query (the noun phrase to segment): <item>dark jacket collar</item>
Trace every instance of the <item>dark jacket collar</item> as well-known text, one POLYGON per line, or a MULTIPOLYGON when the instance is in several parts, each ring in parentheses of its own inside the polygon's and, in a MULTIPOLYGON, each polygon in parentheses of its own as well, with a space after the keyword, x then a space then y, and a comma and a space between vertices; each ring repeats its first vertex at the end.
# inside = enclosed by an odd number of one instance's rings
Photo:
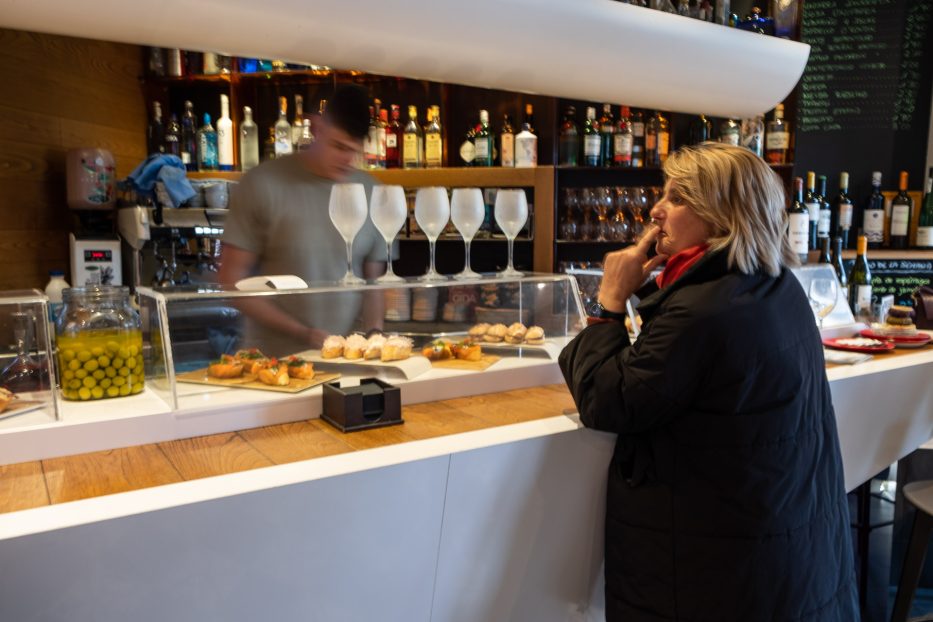
POLYGON ((659 288, 653 279, 636 293, 641 300, 637 308, 644 321, 648 321, 654 314, 659 306, 671 295, 678 290, 688 285, 706 282, 720 278, 729 272, 727 250, 710 251, 667 288, 659 288))

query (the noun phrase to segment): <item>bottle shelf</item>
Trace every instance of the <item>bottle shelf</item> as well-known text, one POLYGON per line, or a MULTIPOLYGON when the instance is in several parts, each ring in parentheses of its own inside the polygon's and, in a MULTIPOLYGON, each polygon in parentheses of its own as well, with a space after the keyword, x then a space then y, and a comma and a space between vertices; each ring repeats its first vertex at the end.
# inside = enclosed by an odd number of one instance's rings
MULTIPOLYGON (((383 184, 399 185, 411 187, 439 186, 454 187, 534 187, 543 177, 551 174, 553 167, 521 168, 483 167, 456 167, 454 168, 419 169, 378 169, 366 171, 383 184)), ((243 174, 239 171, 199 171, 187 173, 188 179, 222 179, 230 181, 239 181, 243 174)))
MULTIPOLYGON (((880 260, 933 260, 933 250, 909 249, 902 250, 890 249, 873 249, 869 248, 867 253, 869 260, 877 259, 880 260)), ((843 250, 843 259, 855 259, 856 255, 856 250, 843 250)))

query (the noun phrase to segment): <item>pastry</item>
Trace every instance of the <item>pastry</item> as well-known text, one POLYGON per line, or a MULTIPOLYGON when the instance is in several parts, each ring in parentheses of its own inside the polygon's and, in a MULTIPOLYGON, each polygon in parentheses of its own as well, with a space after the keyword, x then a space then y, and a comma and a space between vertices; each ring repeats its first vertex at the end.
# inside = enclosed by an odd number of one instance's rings
POLYGON ((476 339, 481 339, 486 334, 490 327, 489 323, 479 323, 470 328, 468 332, 469 337, 476 339))
POLYGON ((381 357, 382 362, 407 359, 411 356, 412 348, 412 343, 410 339, 398 336, 393 336, 388 338, 382 348, 381 357))
POLYGON ((894 305, 888 310, 883 329, 883 333, 894 333, 904 335, 916 334, 916 328, 913 319, 915 313, 913 308, 905 306, 894 305))
POLYGON ((346 341, 342 336, 331 335, 326 338, 323 343, 321 353, 322 358, 327 359, 339 358, 343 353, 346 341))
POLYGON ((11 403, 17 399, 17 396, 6 388, 0 387, 0 412, 3 412, 11 403))
POLYGON ((516 322, 509 326, 504 337, 506 342, 512 344, 521 344, 525 340, 525 336, 527 332, 527 328, 520 322, 516 322))
POLYGON ((344 358, 351 360, 358 360, 363 358, 363 352, 368 346, 367 339, 361 335, 357 334, 354 334, 347 337, 343 353, 344 358))
POLYGON ((234 356, 244 367, 245 373, 256 374, 268 359, 259 349, 255 348, 238 350, 234 356))
POLYGON ((273 386, 287 386, 289 383, 289 377, 288 366, 279 362, 277 359, 273 358, 268 360, 264 367, 258 371, 258 378, 262 383, 273 386))
POLYGON ((381 334, 374 334, 367 341, 367 346, 363 354, 364 359, 369 360, 375 360, 380 358, 383 346, 387 339, 381 334))
POLYGON ((480 344, 468 340, 464 340, 452 346, 452 351, 457 359, 471 361, 479 361, 482 357, 482 350, 480 344))
POLYGON ((231 355, 223 354, 218 362, 213 363, 208 366, 208 376, 216 378, 237 378, 243 375, 244 369, 244 365, 242 361, 231 355))
POLYGON ((300 379, 312 379, 315 373, 312 363, 296 356, 291 356, 286 359, 287 372, 290 377, 300 379))
POLYGON ((450 343, 441 339, 437 339, 424 347, 422 350, 422 355, 433 361, 453 358, 453 354, 450 343))
POLYGON ((493 324, 487 331, 483 337, 483 340, 487 342, 494 343, 501 342, 504 338, 508 328, 503 324, 493 324))
POLYGON ((545 334, 543 329, 539 326, 529 327, 525 335, 525 343, 532 345, 543 345, 545 340, 545 334))

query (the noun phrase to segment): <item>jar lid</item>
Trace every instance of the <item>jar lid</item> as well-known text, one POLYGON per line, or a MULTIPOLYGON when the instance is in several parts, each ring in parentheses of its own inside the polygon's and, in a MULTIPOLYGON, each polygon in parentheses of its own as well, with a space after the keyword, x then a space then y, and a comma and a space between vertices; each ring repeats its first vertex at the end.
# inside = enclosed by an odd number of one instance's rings
POLYGON ((63 302, 78 301, 92 302, 97 301, 115 301, 129 298, 129 288, 126 286, 86 286, 84 287, 72 287, 63 289, 62 294, 63 302))

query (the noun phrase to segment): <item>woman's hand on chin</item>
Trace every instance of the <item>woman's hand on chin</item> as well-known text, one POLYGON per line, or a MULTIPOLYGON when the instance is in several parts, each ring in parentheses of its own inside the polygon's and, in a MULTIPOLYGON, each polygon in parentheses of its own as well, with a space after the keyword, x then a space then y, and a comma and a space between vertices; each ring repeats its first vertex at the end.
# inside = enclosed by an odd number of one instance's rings
POLYGON ((626 301, 646 281, 652 270, 667 259, 667 255, 657 255, 649 260, 647 253, 656 240, 660 230, 658 226, 651 225, 639 241, 634 245, 624 249, 606 254, 603 263, 603 275, 598 299, 605 309, 615 312, 624 312, 626 301))

